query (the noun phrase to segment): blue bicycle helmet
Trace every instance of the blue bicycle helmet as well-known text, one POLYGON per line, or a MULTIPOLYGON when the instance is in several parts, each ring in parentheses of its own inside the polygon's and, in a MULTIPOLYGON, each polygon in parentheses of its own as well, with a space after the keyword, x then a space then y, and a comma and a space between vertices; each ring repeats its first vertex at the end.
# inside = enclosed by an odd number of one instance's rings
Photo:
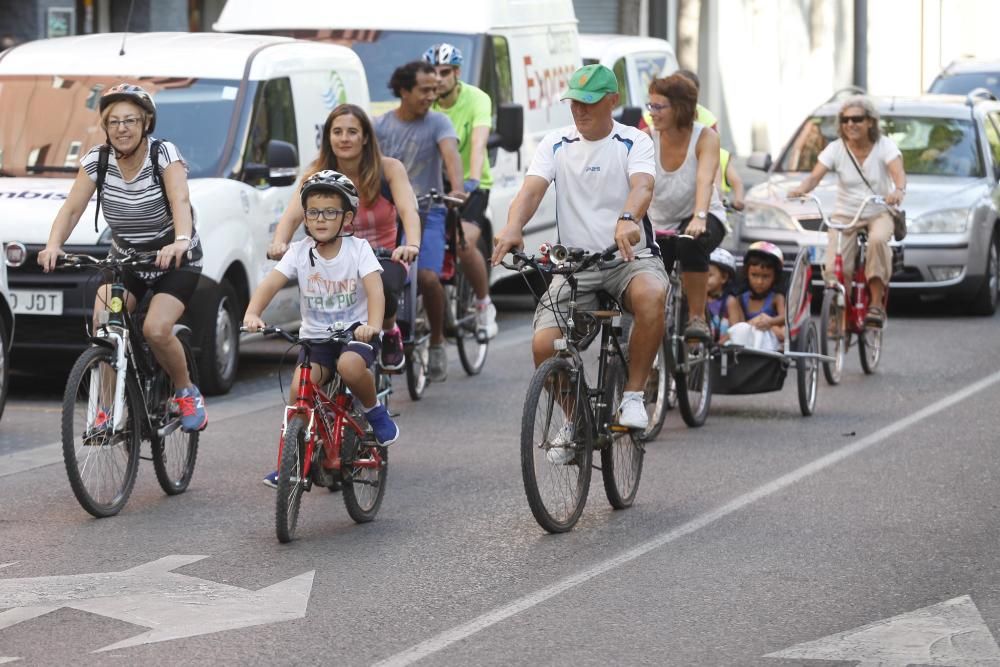
POLYGON ((423 55, 423 60, 433 66, 444 65, 459 67, 463 64, 463 55, 460 49, 448 43, 441 43, 431 46, 423 55))

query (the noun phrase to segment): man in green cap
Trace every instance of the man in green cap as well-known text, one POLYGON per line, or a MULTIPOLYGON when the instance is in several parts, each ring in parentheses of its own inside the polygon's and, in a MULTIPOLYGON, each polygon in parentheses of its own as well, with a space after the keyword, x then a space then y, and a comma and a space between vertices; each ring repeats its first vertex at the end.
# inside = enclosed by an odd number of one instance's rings
MULTIPOLYGON (((667 277, 646 211, 652 197, 655 168, 653 140, 641 130, 615 122, 611 114, 618 104, 618 84, 613 71, 597 63, 577 69, 561 99, 570 101, 574 125, 550 132, 539 144, 521 189, 510 205, 507 223, 495 240, 493 262, 496 266, 511 249, 523 247, 523 227, 535 213, 551 182, 555 181, 559 243, 595 253, 617 245, 616 257, 600 267, 575 273, 578 283, 577 307, 582 310, 598 309, 598 289, 610 293, 635 319, 629 346, 629 365, 623 400, 619 408, 618 423, 631 429, 645 429, 649 420, 642 400, 646 379, 662 339, 667 277)), ((561 276, 556 276, 535 312, 532 348, 536 367, 554 354, 554 341, 564 336, 559 324, 564 322, 570 292, 561 276)), ((556 466, 573 462, 581 434, 574 434, 571 420, 552 442, 546 458, 556 466)))

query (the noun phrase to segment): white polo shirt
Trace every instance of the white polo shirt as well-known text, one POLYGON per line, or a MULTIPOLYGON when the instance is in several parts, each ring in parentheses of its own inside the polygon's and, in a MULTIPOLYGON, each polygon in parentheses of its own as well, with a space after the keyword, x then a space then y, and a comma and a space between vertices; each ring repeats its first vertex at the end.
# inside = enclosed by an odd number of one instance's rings
MULTIPOLYGON (((655 175, 654 148, 649 136, 635 128, 614 122, 610 134, 600 141, 585 140, 574 125, 549 132, 539 144, 527 174, 541 177, 556 185, 557 217, 559 242, 570 247, 579 247, 592 252, 602 250, 614 244, 614 234, 619 216, 625 211, 625 203, 631 188, 629 177, 637 173, 655 175)), ((636 256, 659 255, 649 219, 645 215, 639 224, 643 235, 636 247, 636 256)))

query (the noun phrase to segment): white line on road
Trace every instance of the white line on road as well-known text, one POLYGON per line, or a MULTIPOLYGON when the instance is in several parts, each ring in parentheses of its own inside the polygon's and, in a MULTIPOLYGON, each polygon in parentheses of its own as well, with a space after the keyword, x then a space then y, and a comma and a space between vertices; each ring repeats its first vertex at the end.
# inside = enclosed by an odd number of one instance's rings
POLYGON ((744 494, 721 506, 655 538, 569 577, 529 594, 450 629, 377 663, 374 667, 402 667, 419 661, 523 611, 530 609, 563 592, 569 590, 621 565, 631 562, 647 553, 701 529, 760 500, 772 495, 808 477, 867 449, 993 385, 1000 381, 1000 372, 996 372, 869 435, 856 442, 838 449, 776 479, 744 494))

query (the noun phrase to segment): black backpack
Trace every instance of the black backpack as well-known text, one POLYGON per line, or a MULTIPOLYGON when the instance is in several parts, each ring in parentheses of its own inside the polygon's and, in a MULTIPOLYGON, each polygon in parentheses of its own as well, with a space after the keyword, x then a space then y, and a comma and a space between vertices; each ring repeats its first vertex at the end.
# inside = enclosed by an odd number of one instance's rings
MULTIPOLYGON (((97 206, 95 212, 95 234, 98 230, 98 220, 102 197, 103 188, 108 168, 111 145, 105 144, 100 147, 99 154, 96 185, 97 189, 97 206)), ((152 179, 160 188, 168 216, 172 217, 172 210, 161 177, 159 167, 159 151, 163 142, 157 139, 150 142, 150 157, 152 165, 152 179)))

